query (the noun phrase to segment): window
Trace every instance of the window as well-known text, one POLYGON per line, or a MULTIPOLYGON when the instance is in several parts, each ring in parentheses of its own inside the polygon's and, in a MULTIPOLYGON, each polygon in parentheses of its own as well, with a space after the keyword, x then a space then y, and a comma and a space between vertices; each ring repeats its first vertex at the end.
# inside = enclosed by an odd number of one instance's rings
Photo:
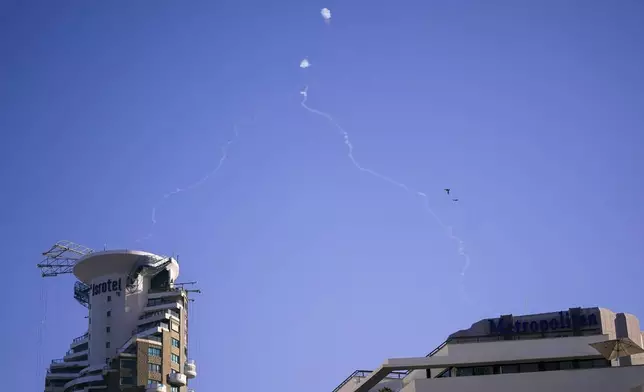
POLYGON ((519 373, 519 366, 517 365, 502 365, 501 368, 501 372, 502 374, 519 373))
POLYGON ((178 355, 174 354, 171 354, 171 361, 175 363, 179 363, 180 359, 178 355))
POLYGON ((539 367, 538 363, 528 363, 526 364, 520 364, 519 367, 521 373, 533 372, 537 372, 539 371, 539 367))
POLYGON ((109 333, 110 333, 110 328, 108 325, 106 328, 106 332, 109 333))
POLYGON ((179 387, 173 386, 172 388, 171 386, 170 392, 179 392, 179 387))
POLYGON ((540 370, 543 371, 551 371, 560 370, 560 362, 546 362, 544 363, 543 363, 540 370))
POLYGON ((148 350, 148 355, 151 356, 161 356, 161 349, 159 348, 153 347, 149 347, 148 350))
POLYGON ((149 363, 148 366, 150 372, 162 373, 161 372, 161 365, 157 364, 149 363))
POLYGON ((107 296, 107 302, 111 302, 111 296, 107 296))
POLYGON ((134 378, 130 376, 126 377, 121 377, 120 381, 121 385, 133 385, 134 383, 134 378))
POLYGON ((609 360, 601 359, 595 359, 597 360, 593 360, 593 367, 596 368, 609 367, 611 366, 611 362, 609 360))
POLYGON ((148 306, 155 306, 169 303, 173 303, 165 301, 163 298, 158 298, 156 299, 149 299, 147 305, 148 306))
POLYGON ((88 318, 89 322, 90 326, 91 324, 91 318, 88 318))
POLYGON ((107 311, 107 317, 111 317, 111 311, 107 311))
POLYGON ((121 359, 121 368, 126 369, 136 370, 136 361, 132 359, 121 359))
POLYGON ((156 385, 160 384, 160 382, 156 380, 153 380, 149 379, 147 384, 153 386, 151 385, 156 385))
POLYGON ((172 331, 179 332, 179 324, 174 322, 171 322, 171 327, 172 331))
POLYGON ((110 341, 106 342, 105 346, 107 347, 105 348, 110 348, 110 342, 108 342, 110 341))
POLYGON ((560 362, 560 370, 568 370, 576 368, 574 366, 574 365, 573 361, 564 361, 560 362))
POLYGON ((180 341, 174 338, 172 338, 171 343, 173 347, 179 348, 180 346, 180 341))
POLYGON ((484 366, 480 367, 474 367, 473 370, 473 375, 488 375, 493 374, 493 368, 490 366, 484 366))
POLYGON ((106 364, 110 365, 109 364, 110 362, 110 358, 106 358, 106 364))

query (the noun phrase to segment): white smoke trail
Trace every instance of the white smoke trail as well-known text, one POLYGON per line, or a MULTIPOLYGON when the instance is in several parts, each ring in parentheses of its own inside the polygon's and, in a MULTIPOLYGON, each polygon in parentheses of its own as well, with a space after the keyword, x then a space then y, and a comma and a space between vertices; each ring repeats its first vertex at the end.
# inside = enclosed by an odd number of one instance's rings
POLYGON ((218 172, 228 157, 228 151, 231 146, 239 136, 237 126, 234 126, 234 138, 228 140, 221 148, 221 155, 216 167, 199 180, 184 188, 178 188, 175 190, 164 195, 160 201, 153 206, 151 218, 152 226, 148 234, 144 237, 136 240, 136 242, 142 242, 149 239, 153 236, 153 230, 157 222, 156 217, 157 209, 171 197, 179 193, 186 192, 196 188, 204 184, 207 180, 218 172))
POLYGON ((404 184, 370 169, 362 166, 355 158, 353 154, 354 147, 350 140, 349 134, 344 130, 340 124, 336 122, 332 116, 326 113, 310 107, 306 103, 308 99, 308 85, 300 93, 303 97, 301 104, 302 107, 311 113, 324 117, 336 128, 342 133, 344 140, 344 144, 347 146, 348 152, 347 154, 352 163, 357 169, 401 188, 407 192, 423 199, 423 205, 425 209, 447 233, 448 237, 458 243, 458 252, 459 256, 463 257, 465 261, 460 273, 463 278, 470 265, 470 258, 466 250, 464 241, 453 233, 452 227, 445 224, 435 212, 431 208, 429 202, 429 198, 426 193, 415 190, 404 184))

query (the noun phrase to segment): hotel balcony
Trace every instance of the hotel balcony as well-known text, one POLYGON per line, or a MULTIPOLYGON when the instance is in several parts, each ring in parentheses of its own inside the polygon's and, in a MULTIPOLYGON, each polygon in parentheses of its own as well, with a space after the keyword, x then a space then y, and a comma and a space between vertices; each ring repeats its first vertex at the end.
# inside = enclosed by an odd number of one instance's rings
POLYGON ((148 302, 144 308, 144 312, 151 312, 167 310, 181 310, 183 307, 183 299, 176 299, 174 300, 170 298, 157 298, 155 299, 148 299, 148 302))
POLYGON ((66 361, 77 361, 84 356, 86 361, 87 359, 88 353, 88 349, 84 349, 84 350, 74 352, 73 350, 68 350, 63 359, 66 361))
POLYGON ((146 387, 145 392, 166 392, 166 388, 165 385, 161 384, 154 383, 152 384, 148 384, 146 387))
POLYGON ((140 316, 138 324, 141 325, 157 321, 167 320, 173 317, 178 321, 180 321, 180 314, 174 310, 170 309, 168 310, 162 310, 146 313, 140 316))
POLYGON ((187 385, 187 378, 185 374, 179 373, 172 373, 168 375, 168 383, 174 386, 183 386, 187 385))
POLYGON ((184 368, 184 372, 187 377, 191 379, 196 377, 197 376, 196 365, 194 360, 189 360, 185 363, 184 368))
POLYGON ((72 348, 85 344, 89 342, 89 333, 85 333, 85 334, 76 338, 74 338, 70 346, 70 348, 72 348))

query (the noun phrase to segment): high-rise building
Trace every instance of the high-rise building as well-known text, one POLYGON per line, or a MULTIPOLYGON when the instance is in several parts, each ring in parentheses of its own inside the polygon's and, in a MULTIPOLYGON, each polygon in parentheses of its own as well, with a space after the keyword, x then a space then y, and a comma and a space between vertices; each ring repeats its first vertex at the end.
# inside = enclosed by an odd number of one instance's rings
POLYGON ((99 391, 104 392, 188 392, 188 380, 196 377, 196 364, 188 355, 188 295, 195 290, 186 290, 182 284, 175 282, 179 274, 179 265, 176 259, 140 251, 107 251, 95 252, 86 248, 76 253, 79 257, 75 259, 63 258, 62 254, 68 254, 75 244, 59 243, 47 255, 47 263, 38 265, 43 269, 43 276, 54 276, 60 273, 73 272, 77 279, 74 289, 74 297, 88 309, 86 328, 81 335, 71 341, 69 349, 62 358, 51 361, 45 377, 45 392, 99 391))
POLYGON ((604 308, 572 308, 563 311, 519 316, 508 314, 497 318, 480 320, 467 329, 454 332, 440 345, 425 357, 389 359, 374 371, 360 370, 354 372, 335 388, 333 392, 377 392, 382 391, 405 392, 564 392, 577 391, 600 392, 644 392, 644 335, 637 317, 627 313, 616 313, 604 308))

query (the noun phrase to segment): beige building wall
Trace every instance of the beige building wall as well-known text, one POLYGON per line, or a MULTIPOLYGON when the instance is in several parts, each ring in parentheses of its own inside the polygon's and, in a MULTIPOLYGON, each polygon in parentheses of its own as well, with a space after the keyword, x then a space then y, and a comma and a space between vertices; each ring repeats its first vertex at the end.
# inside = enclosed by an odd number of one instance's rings
POLYGON ((447 378, 416 380, 404 388, 399 392, 553 392, 630 392, 636 387, 644 383, 644 367, 634 366, 628 367, 579 370, 573 370, 497 375, 447 378))

